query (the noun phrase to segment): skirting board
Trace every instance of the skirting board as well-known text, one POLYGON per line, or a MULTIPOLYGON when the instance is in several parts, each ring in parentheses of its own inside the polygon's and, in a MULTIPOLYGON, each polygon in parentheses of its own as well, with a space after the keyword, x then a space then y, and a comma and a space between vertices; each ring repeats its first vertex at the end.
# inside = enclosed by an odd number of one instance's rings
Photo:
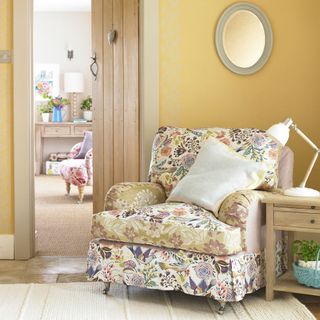
POLYGON ((14 259, 14 235, 4 234, 5 235, 0 235, 0 259, 14 259))

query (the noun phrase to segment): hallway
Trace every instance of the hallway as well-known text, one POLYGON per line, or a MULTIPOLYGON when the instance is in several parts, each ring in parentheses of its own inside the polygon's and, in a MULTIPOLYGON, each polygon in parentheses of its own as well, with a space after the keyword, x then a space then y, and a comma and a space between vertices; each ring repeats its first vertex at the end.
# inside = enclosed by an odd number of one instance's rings
POLYGON ((90 232, 92 209, 92 186, 86 186, 84 200, 82 204, 77 204, 78 196, 78 190, 74 185, 71 189, 70 197, 65 196, 65 184, 60 176, 43 176, 35 176, 35 218, 36 240, 36 255, 41 256, 84 256, 87 254, 88 244, 90 240, 90 232))

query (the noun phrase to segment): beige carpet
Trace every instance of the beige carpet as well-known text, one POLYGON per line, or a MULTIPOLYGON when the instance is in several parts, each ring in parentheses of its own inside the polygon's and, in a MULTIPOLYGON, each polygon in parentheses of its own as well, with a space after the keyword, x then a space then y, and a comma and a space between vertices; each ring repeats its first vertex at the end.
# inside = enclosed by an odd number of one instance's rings
POLYGON ((61 177, 57 176, 35 176, 35 217, 36 239, 36 251, 37 255, 66 256, 82 256, 86 255, 90 238, 90 230, 92 210, 92 186, 86 186, 84 201, 81 205, 77 203, 78 197, 77 188, 72 185, 70 197, 65 196, 65 184, 61 177))
POLYGON ((183 320, 210 320, 214 319, 237 320, 309 320, 315 319, 305 306, 300 303, 290 294, 278 294, 273 302, 266 302, 262 291, 257 294, 249 295, 240 303, 235 303, 227 306, 225 313, 222 317, 214 312, 214 300, 190 296, 175 292, 167 292, 129 287, 122 285, 112 285, 109 295, 105 297, 102 293, 103 284, 99 283, 69 283, 67 284, 22 284, 0 285, 0 311, 1 319, 10 320, 39 320, 69 320, 73 319, 82 320, 101 320, 105 319, 120 320, 183 320))

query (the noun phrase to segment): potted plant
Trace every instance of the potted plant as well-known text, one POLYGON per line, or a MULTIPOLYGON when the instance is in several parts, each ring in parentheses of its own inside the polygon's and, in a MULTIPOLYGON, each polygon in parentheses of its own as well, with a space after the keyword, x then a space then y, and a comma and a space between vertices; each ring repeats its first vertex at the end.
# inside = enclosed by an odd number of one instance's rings
POLYGON ((317 255, 320 249, 320 244, 319 244, 313 240, 295 240, 293 243, 293 252, 297 258, 297 264, 302 267, 315 269, 316 265, 317 255))
POLYGON ((50 118, 50 114, 52 113, 52 107, 47 104, 46 105, 42 105, 40 108, 40 113, 42 117, 42 121, 45 122, 49 122, 50 118))
POLYGON ((44 95, 43 93, 43 98, 48 99, 48 106, 50 106, 52 108, 53 112, 53 117, 52 121, 55 122, 62 122, 62 114, 61 112, 62 108, 70 103, 68 99, 64 98, 60 97, 62 96, 53 97, 45 93, 44 95))
POLYGON ((305 240, 297 240, 293 242, 293 252, 296 256, 298 260, 293 265, 293 272, 296 279, 299 283, 311 287, 320 289, 320 270, 319 266, 320 252, 320 244, 319 244, 312 240, 309 241, 305 240))
POLYGON ((83 111, 83 115, 84 119, 88 121, 92 121, 92 109, 91 111, 92 105, 92 99, 89 95, 87 98, 82 101, 81 106, 81 110, 83 111))

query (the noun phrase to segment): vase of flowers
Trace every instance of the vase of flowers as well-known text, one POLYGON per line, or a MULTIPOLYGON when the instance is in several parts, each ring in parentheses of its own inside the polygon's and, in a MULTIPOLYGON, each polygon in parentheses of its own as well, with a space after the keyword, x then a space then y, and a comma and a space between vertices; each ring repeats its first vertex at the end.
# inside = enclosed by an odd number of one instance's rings
POLYGON ((53 114, 52 121, 55 122, 62 122, 62 115, 61 111, 63 107, 64 107, 70 103, 69 100, 60 96, 54 97, 53 97, 49 95, 45 94, 42 96, 46 99, 49 99, 48 104, 52 109, 53 110, 53 114))
POLYGON ((53 107, 53 122, 62 122, 62 115, 61 111, 62 107, 58 106, 57 107, 53 107))
POLYGON ((45 122, 49 122, 50 118, 50 114, 52 113, 52 107, 46 104, 47 105, 42 105, 40 108, 40 113, 42 117, 42 121, 45 122))
POLYGON ((83 118, 88 121, 92 121, 92 109, 91 111, 92 105, 92 99, 89 95, 87 98, 82 101, 81 105, 81 109, 83 112, 83 118))

